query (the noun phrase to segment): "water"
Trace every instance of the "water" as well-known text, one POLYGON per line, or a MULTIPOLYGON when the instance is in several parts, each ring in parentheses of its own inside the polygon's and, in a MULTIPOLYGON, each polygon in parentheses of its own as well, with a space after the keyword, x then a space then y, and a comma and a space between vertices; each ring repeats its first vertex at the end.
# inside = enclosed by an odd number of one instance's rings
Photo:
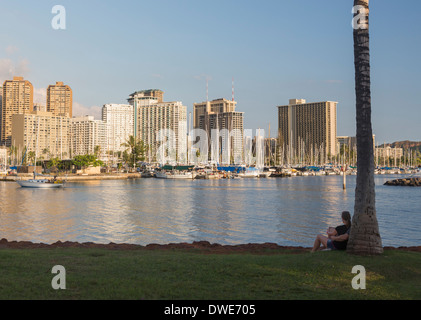
MULTIPOLYGON (((347 176, 347 191, 342 190, 342 176, 311 176, 286 178, 215 180, 174 180, 146 179, 68 183, 66 188, 46 190, 21 188, 14 182, 0 182, 0 237, 10 240, 52 243, 59 241, 69 241, 107 243, 162 244, 205 240, 212 243, 231 244, 272 242, 281 245, 310 247, 318 233, 324 233, 327 227, 341 224, 340 213, 346 209, 353 214, 355 181, 356 176, 347 176)), ((382 175, 376 177, 376 206, 381 236, 385 246, 410 246, 421 245, 421 188, 383 186, 384 182, 401 176, 382 175)))

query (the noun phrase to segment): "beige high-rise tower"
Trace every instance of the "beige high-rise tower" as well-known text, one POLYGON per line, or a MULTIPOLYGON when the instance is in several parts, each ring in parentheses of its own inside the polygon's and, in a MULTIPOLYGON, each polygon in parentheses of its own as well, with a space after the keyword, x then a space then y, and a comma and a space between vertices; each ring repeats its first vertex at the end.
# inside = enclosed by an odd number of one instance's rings
POLYGON ((163 101, 163 97, 164 93, 162 90, 156 89, 149 89, 147 90, 143 90, 135 92, 129 96, 128 103, 129 101, 130 105, 135 105, 135 99, 137 103, 141 100, 156 99, 158 103, 164 102, 163 101))
POLYGON ((242 161, 244 148, 243 142, 244 134, 244 128, 243 124, 244 118, 244 112, 235 111, 237 102, 221 98, 213 100, 194 104, 193 109, 193 128, 204 130, 208 136, 209 149, 212 157, 212 151, 216 157, 216 161, 222 164, 239 163, 242 161), (222 157, 221 146, 226 146, 228 152, 226 157, 222 157))
POLYGON ((169 102, 163 101, 163 91, 156 89, 149 89, 135 92, 129 96, 128 101, 133 108, 134 114, 134 128, 133 135, 138 139, 142 140, 147 148, 146 161, 151 162, 186 163, 187 159, 187 107, 180 101, 171 101, 169 102))
POLYGON ((12 134, 12 116, 15 114, 25 114, 33 111, 33 85, 28 81, 23 79, 23 77, 14 77, 13 80, 6 80, 3 85, 2 105, 1 112, 1 125, 0 144, 10 147, 13 143, 11 138, 12 134))
POLYGON ((56 85, 49 85, 47 89, 47 101, 46 103, 47 111, 51 113, 56 116, 67 117, 72 117, 72 89, 68 85, 64 85, 63 82, 56 82, 56 85))
POLYGON ((283 150, 283 154, 284 160, 290 163, 315 162, 322 163, 328 160, 329 156, 333 156, 337 154, 336 147, 337 119, 337 102, 328 101, 320 102, 308 103, 303 99, 291 99, 288 105, 278 106, 278 118, 279 122, 278 127, 278 149, 283 150))

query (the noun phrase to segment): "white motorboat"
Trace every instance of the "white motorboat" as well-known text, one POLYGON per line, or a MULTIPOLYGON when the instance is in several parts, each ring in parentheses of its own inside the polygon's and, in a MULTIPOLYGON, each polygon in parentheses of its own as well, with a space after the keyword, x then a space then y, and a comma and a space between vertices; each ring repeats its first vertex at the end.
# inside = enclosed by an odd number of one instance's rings
POLYGON ((194 177, 192 172, 180 171, 182 172, 170 172, 160 171, 155 173, 155 177, 157 178, 166 179, 193 179, 193 177, 194 177))
POLYGON ((173 173, 170 175, 170 179, 193 179, 193 173, 191 172, 180 172, 178 173, 173 173))
POLYGON ((261 170, 258 169, 254 167, 247 167, 244 171, 240 171, 238 174, 239 177, 244 178, 252 178, 259 177, 260 173, 262 173, 261 170))
POLYGON ((62 181, 45 179, 31 179, 27 180, 19 180, 15 181, 22 187, 29 188, 60 188, 64 187, 64 183, 62 181))

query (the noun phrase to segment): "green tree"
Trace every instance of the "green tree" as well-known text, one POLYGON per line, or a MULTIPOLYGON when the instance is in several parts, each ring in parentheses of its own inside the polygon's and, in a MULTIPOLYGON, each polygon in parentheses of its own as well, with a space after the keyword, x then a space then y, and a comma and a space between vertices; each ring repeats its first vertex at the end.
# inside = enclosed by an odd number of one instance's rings
POLYGON ((124 152, 123 154, 123 158, 126 162, 131 161, 134 169, 136 165, 136 162, 145 160, 145 153, 147 148, 145 146, 143 141, 139 139, 137 139, 133 136, 129 136, 128 140, 120 145, 126 148, 126 149, 125 153, 129 155, 130 160, 126 159, 124 159, 124 152))
POLYGON ((97 158, 99 158, 101 154, 101 146, 97 145, 96 147, 95 145, 94 152, 94 153, 97 158))
POLYGON ((57 157, 53 158, 51 158, 47 164, 47 168, 55 172, 59 170, 60 169, 62 165, 62 161, 57 157))
POLYGON ((36 155, 37 154, 33 151, 29 151, 27 154, 27 156, 29 163, 34 163, 36 155))
POLYGON ((354 44, 355 82, 356 102, 357 140, 357 179, 355 193, 354 215, 353 215, 351 231, 347 249, 349 253, 361 255, 374 255, 381 254, 383 249, 376 214, 374 172, 374 162, 373 141, 371 117, 370 51, 369 48, 369 0, 354 0, 354 23, 360 15, 363 15, 358 25, 354 24, 354 32, 353 30, 354 44))
POLYGON ((73 165, 74 165, 82 169, 84 169, 92 165, 93 166, 95 167, 104 165, 102 161, 98 160, 96 156, 88 154, 89 155, 81 155, 75 156, 75 158, 73 160, 73 165))

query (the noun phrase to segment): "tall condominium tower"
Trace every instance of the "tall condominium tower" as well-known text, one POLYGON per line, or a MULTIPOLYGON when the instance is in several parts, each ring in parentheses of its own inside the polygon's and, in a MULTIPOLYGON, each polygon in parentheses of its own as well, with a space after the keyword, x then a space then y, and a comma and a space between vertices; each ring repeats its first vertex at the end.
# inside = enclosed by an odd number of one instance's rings
POLYGON ((102 120, 107 124, 108 140, 108 151, 116 152, 123 151, 127 148, 121 145, 128 140, 130 136, 133 136, 134 128, 134 110, 133 106, 125 104, 105 104, 102 109, 102 120))
POLYGON ((243 142, 244 130, 244 112, 235 111, 237 102, 221 98, 216 100, 203 102, 194 104, 193 117, 193 124, 194 128, 203 130, 207 133, 209 151, 211 160, 223 164, 238 163, 242 162, 244 146, 243 142), (222 152, 221 150, 227 151, 222 152))
POLYGON ((47 101, 46 103, 47 111, 52 113, 57 116, 68 117, 72 118, 72 102, 73 104, 72 95, 72 89, 68 85, 64 85, 63 82, 56 82, 56 85, 49 85, 47 89, 47 101))
POLYGON ((23 79, 23 77, 14 77, 13 80, 6 80, 3 85, 1 116, 1 123, 0 144, 8 146, 8 147, 12 145, 11 134, 12 136, 12 116, 15 114, 23 114, 31 112, 33 109, 33 85, 28 81, 23 79))
POLYGON ((181 101, 163 102, 163 91, 154 89, 136 92, 129 96, 128 103, 134 107, 134 134, 138 139, 142 140, 147 148, 146 159, 148 162, 175 163, 185 163, 187 160, 187 108, 181 101))
POLYGON ((295 162, 312 161, 323 162, 327 160, 329 155, 334 156, 337 152, 336 148, 337 118, 337 102, 328 101, 320 102, 308 103, 303 99, 291 99, 288 105, 278 106, 278 118, 279 122, 278 127, 279 150, 283 150, 284 161, 295 162))
POLYGON ((153 98, 157 100, 158 103, 163 102, 163 98, 164 92, 158 89, 150 89, 146 90, 138 91, 130 95, 128 100, 131 105, 134 105, 134 101, 137 99, 138 100, 153 98))

